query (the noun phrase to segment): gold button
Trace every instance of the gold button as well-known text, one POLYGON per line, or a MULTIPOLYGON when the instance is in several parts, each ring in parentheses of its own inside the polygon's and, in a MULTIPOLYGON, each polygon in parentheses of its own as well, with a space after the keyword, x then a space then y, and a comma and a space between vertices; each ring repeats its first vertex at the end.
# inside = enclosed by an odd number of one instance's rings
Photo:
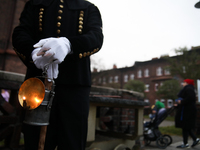
POLYGON ((80 17, 83 17, 84 15, 85 14, 80 14, 80 17))
POLYGON ((87 52, 87 56, 91 55, 90 54, 90 52, 87 52))
POLYGON ((44 17, 41 15, 40 14, 39 19, 42 19, 44 17))
POLYGON ((61 14, 64 12, 61 10, 59 10, 58 13, 61 14))
POLYGON ((81 17, 78 18, 80 19, 78 20, 83 21, 83 18, 81 17))
POLYGON ((97 48, 97 51, 99 51, 99 48, 97 48))
POLYGON ((60 19, 63 17, 59 16, 57 18, 58 20, 62 20, 60 19))
POLYGON ((61 3, 64 3, 64 0, 60 0, 61 3))
POLYGON ((84 11, 80 11, 80 14, 84 14, 84 11))
POLYGON ((61 31, 58 29, 57 32, 59 35, 61 31))
POLYGON ((89 53, 92 55, 94 52, 89 53))
POLYGON ((84 51, 83 56, 86 57, 87 55, 86 51, 85 53, 84 51))
POLYGON ((39 22, 42 22, 42 19, 39 19, 39 22))
POLYGON ((79 29, 83 29, 83 26, 81 25, 79 25, 79 29))
POLYGON ((78 24, 83 25, 83 22, 81 21, 78 22, 80 23, 78 24))
POLYGON ((97 50, 95 49, 92 51, 97 52, 97 50))
POLYGON ((59 22, 57 22, 57 27, 60 27, 61 25, 61 23, 59 22))
POLYGON ((42 25, 42 23, 39 23, 40 28, 42 25))
POLYGON ((40 11, 44 11, 44 8, 40 8, 40 11))
POLYGON ((43 12, 40 12, 39 15, 43 15, 43 12))
POLYGON ((80 29, 77 31, 81 34, 82 33, 82 29, 80 29))
POLYGON ((82 58, 82 54, 80 52, 79 57, 80 58, 82 58))
POLYGON ((59 5, 60 8, 64 8, 64 6, 63 5, 59 5))
POLYGON ((40 26, 39 31, 42 31, 42 28, 40 26))

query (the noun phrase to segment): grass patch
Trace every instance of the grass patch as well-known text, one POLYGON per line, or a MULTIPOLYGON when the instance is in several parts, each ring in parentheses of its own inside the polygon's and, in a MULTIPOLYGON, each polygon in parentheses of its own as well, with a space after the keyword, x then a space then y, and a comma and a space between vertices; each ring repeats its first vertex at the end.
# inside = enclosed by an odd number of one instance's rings
POLYGON ((165 127, 159 127, 160 132, 163 134, 173 135, 182 136, 182 129, 181 128, 177 128, 174 126, 169 126, 165 127))

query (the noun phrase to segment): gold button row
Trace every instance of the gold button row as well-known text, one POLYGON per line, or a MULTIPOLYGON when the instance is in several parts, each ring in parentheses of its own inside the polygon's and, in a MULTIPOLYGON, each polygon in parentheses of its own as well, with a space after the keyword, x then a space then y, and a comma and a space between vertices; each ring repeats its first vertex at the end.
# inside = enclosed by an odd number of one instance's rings
POLYGON ((79 27, 78 31, 81 35, 82 33, 83 25, 83 21, 84 11, 80 11, 79 18, 79 27))
POLYGON ((99 48, 98 48, 96 49, 95 49, 91 52, 85 52, 83 53, 84 54, 80 53, 79 56, 80 59, 84 57, 89 56, 97 52, 98 50, 99 52, 99 48))
MULTIPOLYGON (((58 22, 57 23, 58 30, 57 28, 57 34, 60 34, 61 32, 62 31, 58 28, 60 28, 62 24, 61 23, 61 19, 62 19, 61 15, 63 12, 63 10, 61 10, 65 7, 61 4, 59 6, 60 9, 58 10, 59 16, 57 18, 58 22)), ((64 3, 64 0, 60 0, 61 3, 64 3)))
POLYGON ((44 12, 44 8, 40 8, 39 17, 39 31, 42 31, 42 21, 44 12))

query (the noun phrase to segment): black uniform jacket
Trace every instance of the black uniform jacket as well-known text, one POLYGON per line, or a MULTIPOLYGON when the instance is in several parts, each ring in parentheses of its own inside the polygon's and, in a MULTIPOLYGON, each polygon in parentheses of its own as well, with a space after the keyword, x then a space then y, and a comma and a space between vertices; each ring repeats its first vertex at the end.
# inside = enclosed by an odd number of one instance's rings
POLYGON ((93 4, 87 1, 81 0, 29 0, 26 4, 20 18, 20 25, 15 28, 13 33, 12 40, 14 49, 20 58, 27 67, 26 79, 31 77, 40 76, 42 75, 42 70, 37 69, 32 61, 31 54, 34 49, 33 46, 36 43, 41 39, 52 37, 64 37, 68 38, 71 44, 72 54, 68 54, 63 62, 59 66, 59 74, 56 80, 56 84, 74 85, 91 86, 90 56, 99 51, 103 43, 102 22, 100 13, 97 7, 93 4))
POLYGON ((191 129, 195 127, 196 115, 197 112, 196 107, 196 95, 194 90, 194 86, 192 85, 186 85, 180 92, 178 96, 179 97, 183 98, 183 100, 181 100, 181 104, 179 104, 176 110, 175 121, 175 126, 178 127, 186 129, 191 129))

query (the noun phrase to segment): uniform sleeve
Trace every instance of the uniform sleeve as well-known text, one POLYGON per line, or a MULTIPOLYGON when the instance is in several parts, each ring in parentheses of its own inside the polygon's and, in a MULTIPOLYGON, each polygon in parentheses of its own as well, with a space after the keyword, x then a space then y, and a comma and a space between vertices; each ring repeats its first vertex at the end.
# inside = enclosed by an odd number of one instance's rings
POLYGON ((30 66, 34 66, 33 61, 32 63, 31 53, 33 50, 34 49, 33 46, 36 42, 32 39, 34 39, 34 25, 35 23, 33 22, 34 18, 34 9, 30 2, 27 2, 21 14, 20 19, 20 24, 16 27, 15 28, 12 35, 12 43, 15 51, 20 58, 27 67, 30 66))
POLYGON ((89 56, 97 52, 101 49, 103 42, 102 22, 101 15, 97 7, 93 5, 90 5, 88 9, 88 13, 86 19, 86 20, 83 26, 83 34, 75 36, 76 37, 69 37, 69 39, 73 53, 76 58, 81 59, 85 57, 89 56))

